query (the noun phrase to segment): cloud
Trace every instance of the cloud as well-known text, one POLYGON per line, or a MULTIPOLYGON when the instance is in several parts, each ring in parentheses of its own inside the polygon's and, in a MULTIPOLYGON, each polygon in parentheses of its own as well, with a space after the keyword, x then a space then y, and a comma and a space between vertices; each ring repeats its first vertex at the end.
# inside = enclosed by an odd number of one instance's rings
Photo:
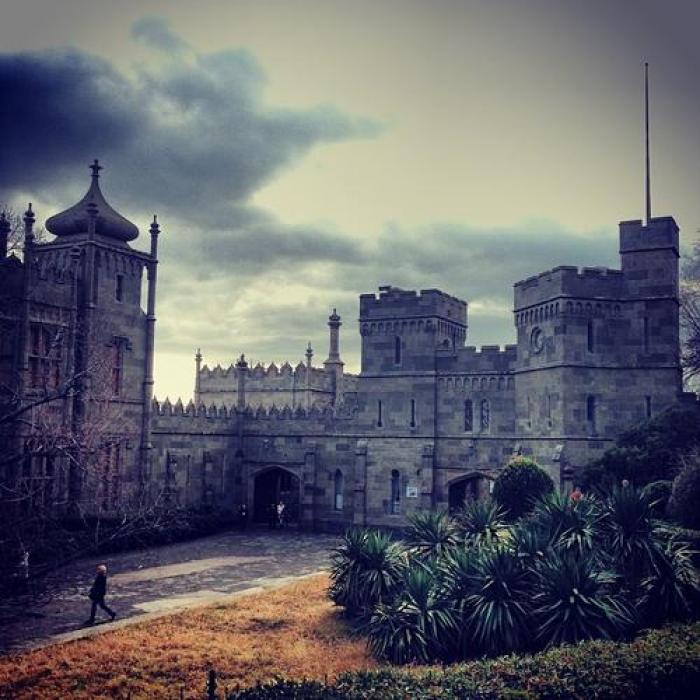
POLYGON ((156 16, 149 16, 140 19, 133 24, 131 28, 132 37, 150 47, 169 53, 181 53, 190 49, 189 44, 180 37, 171 32, 167 22, 164 18, 156 16))

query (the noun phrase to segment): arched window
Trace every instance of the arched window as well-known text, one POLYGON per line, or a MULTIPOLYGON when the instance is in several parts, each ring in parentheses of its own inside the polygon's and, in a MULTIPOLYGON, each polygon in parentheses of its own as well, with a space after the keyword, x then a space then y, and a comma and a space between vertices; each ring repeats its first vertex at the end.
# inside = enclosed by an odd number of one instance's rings
POLYGON ((341 469, 336 469, 334 477, 334 509, 337 511, 343 511, 343 506, 344 478, 341 469))
POLYGON ((471 399, 464 400, 464 432, 473 432, 473 403, 471 399))
POLYGON ((589 319, 587 323, 587 346, 588 352, 594 352, 595 348, 594 323, 592 319, 589 319))
POLYGON ((395 352, 395 356, 394 361, 396 365, 401 365, 402 355, 401 339, 398 335, 395 338, 395 346, 394 348, 395 352))
POLYGON ((596 400, 595 396, 588 396, 586 402, 586 412, 587 420, 592 431, 595 431, 596 427, 596 400))
POLYGON ((488 432, 490 428, 490 405, 488 399, 482 399, 480 406, 480 421, 481 431, 488 432))
POLYGON ((401 497, 400 474, 398 470, 392 470, 391 475, 391 493, 390 510, 391 514, 400 514, 401 497))

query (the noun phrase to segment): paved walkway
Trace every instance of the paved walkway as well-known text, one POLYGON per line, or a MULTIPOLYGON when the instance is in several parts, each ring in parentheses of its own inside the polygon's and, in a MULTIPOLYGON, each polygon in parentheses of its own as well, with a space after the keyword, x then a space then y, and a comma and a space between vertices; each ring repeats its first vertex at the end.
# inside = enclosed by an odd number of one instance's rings
MULTIPOLYGON (((30 595, 0 601, 0 653, 88 635, 150 617, 214 601, 224 596, 270 587, 291 577, 298 577, 328 568, 330 551, 336 542, 334 536, 303 533, 293 530, 276 531, 253 530, 244 533, 229 532, 189 542, 77 561, 55 571, 38 583, 30 595), (84 629, 83 624, 89 615, 90 602, 87 596, 97 563, 107 563, 109 576, 107 602, 119 615, 116 622, 84 629)), ((98 609, 98 616, 105 614, 98 609)))

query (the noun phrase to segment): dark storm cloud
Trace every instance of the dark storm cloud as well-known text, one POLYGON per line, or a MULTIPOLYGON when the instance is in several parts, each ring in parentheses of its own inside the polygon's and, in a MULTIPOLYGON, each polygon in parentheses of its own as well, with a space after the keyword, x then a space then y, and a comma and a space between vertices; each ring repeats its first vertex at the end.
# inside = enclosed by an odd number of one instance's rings
POLYGON ((128 178, 111 180, 108 189, 114 200, 128 202, 129 212, 157 211, 177 224, 228 229, 232 240, 252 221, 259 226, 265 223, 260 213, 248 208, 249 197, 317 144, 377 135, 380 126, 367 119, 350 117, 327 105, 304 110, 269 108, 263 101, 264 74, 253 56, 245 51, 228 50, 212 53, 183 53, 186 43, 170 32, 163 21, 152 17, 136 23, 133 33, 143 42, 170 53, 158 68, 142 67, 133 75, 121 73, 106 61, 80 51, 64 50, 0 55, 0 92, 3 96, 0 118, 4 146, 0 154, 0 189, 6 198, 21 190, 43 190, 63 199, 68 184, 85 180, 84 167, 96 155, 108 166, 105 179, 112 173, 128 172, 128 178))

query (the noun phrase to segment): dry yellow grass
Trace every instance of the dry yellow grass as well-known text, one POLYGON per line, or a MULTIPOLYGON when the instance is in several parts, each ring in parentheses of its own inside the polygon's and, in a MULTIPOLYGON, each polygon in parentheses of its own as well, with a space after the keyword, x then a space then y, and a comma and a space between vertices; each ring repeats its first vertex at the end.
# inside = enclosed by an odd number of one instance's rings
POLYGON ((220 675, 222 684, 232 688, 270 679, 277 675, 293 678, 331 678, 343 671, 377 666, 366 652, 364 640, 352 634, 334 606, 326 598, 327 576, 319 575, 283 588, 165 617, 84 639, 0 658, 0 698, 47 700, 57 698, 127 698, 179 698, 182 686, 187 698, 201 698, 207 669, 213 666, 220 675))

